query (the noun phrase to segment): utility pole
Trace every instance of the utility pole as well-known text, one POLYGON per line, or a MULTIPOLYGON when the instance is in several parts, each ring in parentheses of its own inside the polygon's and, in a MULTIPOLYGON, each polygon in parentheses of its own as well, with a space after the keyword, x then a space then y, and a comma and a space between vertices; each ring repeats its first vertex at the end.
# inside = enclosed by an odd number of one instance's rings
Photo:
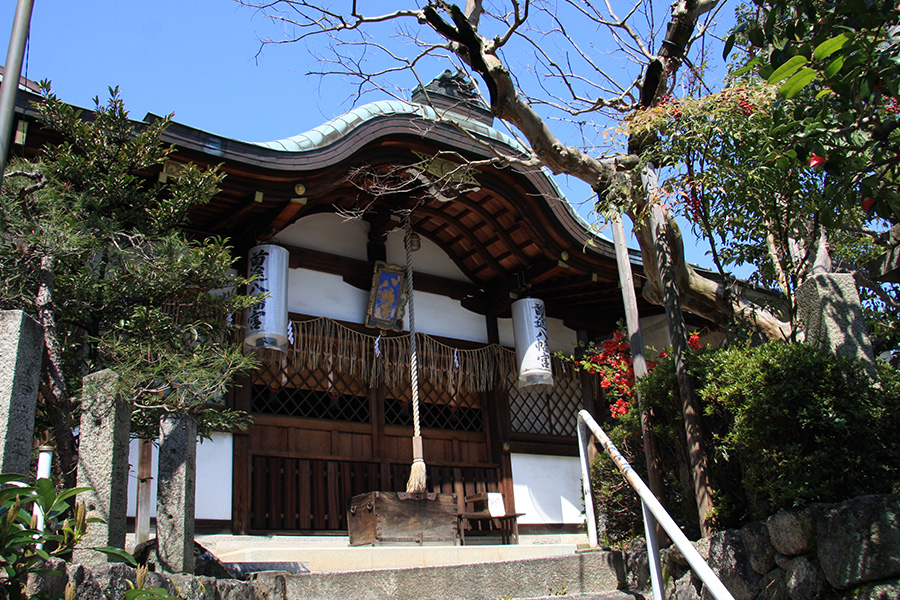
POLYGON ((8 50, 3 83, 0 87, 0 184, 5 171, 10 144, 10 139, 14 118, 16 96, 18 89, 22 66, 25 45, 28 37, 33 6, 33 0, 18 0, 8 50))

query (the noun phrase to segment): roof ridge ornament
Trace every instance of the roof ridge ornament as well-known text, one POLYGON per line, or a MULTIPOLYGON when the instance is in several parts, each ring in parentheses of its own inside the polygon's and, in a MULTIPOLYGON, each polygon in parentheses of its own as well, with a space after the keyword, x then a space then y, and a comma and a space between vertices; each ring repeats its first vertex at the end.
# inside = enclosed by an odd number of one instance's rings
POLYGON ((412 91, 412 101, 418 104, 431 107, 440 112, 446 110, 463 116, 468 120, 492 126, 493 122, 493 115, 478 92, 477 86, 464 70, 457 70, 455 73, 448 69, 424 86, 416 86, 412 91))

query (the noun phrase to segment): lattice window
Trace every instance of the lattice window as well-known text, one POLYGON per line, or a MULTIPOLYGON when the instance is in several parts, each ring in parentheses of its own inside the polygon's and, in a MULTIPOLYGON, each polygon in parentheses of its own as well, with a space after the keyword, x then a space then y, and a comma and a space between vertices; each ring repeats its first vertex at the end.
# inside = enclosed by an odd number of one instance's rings
POLYGON ((553 434, 565 436, 575 436, 577 432, 577 414, 582 406, 582 387, 578 375, 574 376, 560 375, 555 376, 555 384, 551 391, 549 399, 550 420, 553 434))
POLYGON ((575 436, 577 414, 581 407, 582 389, 577 373, 566 371, 554 361, 554 385, 551 389, 530 388, 520 389, 517 384, 517 377, 515 373, 509 373, 506 380, 509 405, 511 430, 515 433, 522 433, 567 436, 575 436))
MULTIPOLYGON (((461 431, 484 432, 484 424, 480 393, 476 392, 461 393, 451 389, 438 389, 428 378, 420 381, 420 422, 423 427, 461 431)), ((385 423, 395 425, 412 425, 412 409, 410 405, 412 394, 411 388, 408 384, 387 388, 385 396, 385 423)))
POLYGON ((312 370, 289 370, 281 363, 262 364, 255 377, 251 407, 252 412, 350 422, 368 423, 370 419, 369 401, 366 386, 348 375, 337 373, 325 366, 312 370))

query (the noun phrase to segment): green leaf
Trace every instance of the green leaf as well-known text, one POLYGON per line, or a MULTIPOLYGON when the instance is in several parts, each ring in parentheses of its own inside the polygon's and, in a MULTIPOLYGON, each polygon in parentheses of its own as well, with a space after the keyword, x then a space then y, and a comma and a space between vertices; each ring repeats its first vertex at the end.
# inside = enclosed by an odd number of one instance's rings
POLYGON ((835 211, 827 209, 826 210, 820 211, 819 215, 822 225, 826 227, 831 228, 835 226, 835 211))
POLYGON ((779 90, 779 94, 785 98, 790 99, 795 97, 800 94, 805 87, 816 77, 817 73, 814 69, 804 68, 793 75, 779 90))
POLYGON ((872 87, 870 83, 868 78, 864 78, 860 80, 859 95, 860 100, 868 100, 871 95, 872 87))
POLYGON ((765 46, 765 40, 763 32, 759 27, 753 27, 748 33, 748 37, 751 42, 754 46, 761 47, 765 46))
POLYGON ((776 127, 772 130, 770 135, 775 138, 781 137, 783 135, 788 132, 794 127, 794 123, 788 123, 786 124, 780 125, 776 127))
POLYGON ((774 71, 767 79, 767 83, 772 84, 777 83, 792 75, 803 66, 809 62, 806 57, 801 55, 797 55, 788 60, 774 71))
POLYGON ((750 60, 745 66, 738 69, 730 74, 735 77, 745 74, 749 72, 757 65, 761 63, 761 58, 757 57, 750 60))
POLYGON ((88 487, 80 487, 76 488, 72 488, 65 490, 55 498, 51 506, 51 510, 56 508, 62 506, 64 510, 67 506, 64 501, 70 497, 86 491, 90 491, 94 488, 88 487))
POLYGON ((813 55, 815 60, 822 60, 839 50, 853 37, 847 33, 843 33, 819 44, 815 49, 813 55))
POLYGON ((733 48, 735 41, 735 33, 731 33, 726 40, 725 46, 723 52, 723 60, 727 60, 728 56, 733 48))
POLYGON ((842 56, 838 56, 825 68, 824 72, 826 76, 830 79, 834 77, 841 69, 846 61, 846 57, 842 56))
POLYGON ((102 553, 109 557, 128 564, 134 567, 138 566, 138 563, 132 554, 120 548, 109 546, 94 548, 97 552, 102 553))
POLYGON ((833 93, 834 92, 830 89, 826 88, 818 92, 815 98, 817 100, 818 100, 824 97, 833 93))

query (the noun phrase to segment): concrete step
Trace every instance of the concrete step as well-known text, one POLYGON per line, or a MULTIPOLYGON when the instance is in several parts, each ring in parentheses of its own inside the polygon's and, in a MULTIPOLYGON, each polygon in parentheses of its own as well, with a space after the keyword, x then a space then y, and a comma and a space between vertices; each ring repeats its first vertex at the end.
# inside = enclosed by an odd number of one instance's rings
POLYGON ((630 592, 620 591, 612 592, 587 593, 575 594, 566 594, 562 596, 544 596, 533 598, 517 598, 513 600, 642 600, 646 597, 644 595, 630 592))
POLYGON ((564 593, 566 598, 582 598, 586 600, 624 600, 644 597, 617 590, 625 580, 623 559, 620 553, 599 551, 548 557, 453 565, 328 572, 313 572, 297 575, 261 573, 256 577, 269 589, 283 589, 285 598, 292 600, 319 600, 325 598, 352 598, 356 600, 392 600, 398 598, 415 598, 419 600, 485 600, 539 598, 551 598, 564 593))
POLYGON ((359 571, 420 567, 430 567, 506 561, 573 555, 582 541, 581 536, 525 536, 519 545, 503 545, 495 544, 456 546, 442 545, 425 546, 407 545, 350 547, 347 536, 248 536, 214 535, 210 536, 197 536, 196 540, 225 563, 302 563, 312 572, 359 571))

